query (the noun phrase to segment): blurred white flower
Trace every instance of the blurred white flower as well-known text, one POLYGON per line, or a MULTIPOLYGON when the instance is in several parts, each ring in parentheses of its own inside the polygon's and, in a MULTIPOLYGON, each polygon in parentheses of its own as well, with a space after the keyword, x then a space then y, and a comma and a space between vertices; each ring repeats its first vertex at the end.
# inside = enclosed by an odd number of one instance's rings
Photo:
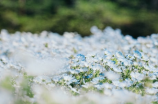
POLYGON ((68 75, 64 75, 63 78, 64 80, 69 81, 73 79, 73 77, 68 75))
POLYGON ((140 53, 137 49, 135 52, 134 50, 134 56, 138 58, 139 59, 141 59, 142 55, 141 52, 140 53))
POLYGON ((145 76, 142 74, 135 72, 131 72, 131 74, 130 74, 132 78, 133 80, 133 78, 139 80, 137 81, 143 80, 145 76))
POLYGON ((116 67, 113 67, 113 70, 116 72, 122 72, 122 70, 116 67))
POLYGON ((117 53, 116 51, 116 56, 119 57, 124 58, 123 54, 119 51, 117 53))
POLYGON ((112 71, 109 71, 104 73, 107 78, 111 80, 119 80, 120 76, 120 75, 112 71))
POLYGON ((152 84, 153 87, 158 88, 158 82, 156 82, 152 84))
POLYGON ((17 61, 22 63, 23 65, 24 67, 25 65, 25 70, 28 74, 37 76, 38 75, 49 75, 54 74, 62 68, 65 64, 65 60, 61 58, 47 59, 39 59, 35 57, 29 53, 27 53, 23 51, 22 51, 18 53, 14 53, 14 57, 16 61, 17 59, 17 61))
POLYGON ((11 103, 15 100, 13 100, 13 95, 11 94, 12 93, 4 89, 0 88, 0 104, 13 104, 11 103))
POLYGON ((152 94, 156 94, 158 91, 158 89, 152 88, 146 88, 146 93, 152 94))

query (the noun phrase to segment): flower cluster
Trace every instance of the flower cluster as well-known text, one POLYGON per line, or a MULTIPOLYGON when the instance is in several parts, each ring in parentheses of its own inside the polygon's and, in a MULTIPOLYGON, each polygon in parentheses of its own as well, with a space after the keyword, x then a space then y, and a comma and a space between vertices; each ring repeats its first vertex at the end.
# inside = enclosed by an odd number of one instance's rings
POLYGON ((112 28, 108 27, 102 31, 94 26, 91 28, 92 36, 82 38, 79 34, 66 32, 61 36, 58 34, 44 31, 39 34, 34 34, 27 32, 17 32, 13 34, 9 34, 6 30, 2 30, 0 34, 0 92, 0 96, 4 97, 4 99, 0 100, 0 103, 15 103, 19 104, 22 103, 35 104, 33 103, 45 104, 60 103, 58 104, 72 103, 105 104, 128 104, 126 103, 135 104, 157 104, 158 100, 158 34, 153 34, 147 37, 139 37, 135 39, 128 35, 124 36, 121 33, 120 29, 113 30, 112 28))

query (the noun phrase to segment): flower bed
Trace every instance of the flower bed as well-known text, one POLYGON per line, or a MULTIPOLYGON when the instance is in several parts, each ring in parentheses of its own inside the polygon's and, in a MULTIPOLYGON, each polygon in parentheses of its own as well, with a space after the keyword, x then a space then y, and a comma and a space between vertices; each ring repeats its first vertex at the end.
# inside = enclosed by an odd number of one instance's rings
POLYGON ((30 104, 50 104, 54 103, 61 104, 80 104, 85 103, 92 104, 151 104, 149 103, 157 104, 158 100, 158 34, 153 34, 147 37, 139 37, 135 39, 128 35, 123 36, 118 28, 116 31, 109 27, 102 31, 94 26, 91 28, 92 36, 82 38, 79 34, 65 32, 63 36, 55 33, 44 31, 40 34, 34 34, 27 32, 17 32, 13 34, 9 34, 6 30, 1 30, 0 41, 0 93, 1 98, 0 103, 19 104, 25 103, 30 104))

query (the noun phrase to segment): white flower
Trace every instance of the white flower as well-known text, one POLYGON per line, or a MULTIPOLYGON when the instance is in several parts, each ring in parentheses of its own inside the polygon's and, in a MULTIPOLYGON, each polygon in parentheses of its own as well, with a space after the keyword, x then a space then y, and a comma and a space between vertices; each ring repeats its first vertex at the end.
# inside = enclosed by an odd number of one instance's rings
POLYGON ((142 55, 142 60, 147 61, 149 60, 149 56, 148 58, 143 52, 142 55))
POLYGON ((92 26, 90 30, 92 33, 98 33, 96 32, 100 31, 96 26, 92 26))
POLYGON ((156 94, 158 91, 158 89, 152 88, 147 88, 146 91, 146 93, 152 94, 156 94))
POLYGON ((156 82, 152 84, 153 87, 158 88, 158 82, 156 82))
POLYGON ((11 93, 11 92, 8 91, 0 88, 0 93, 1 91, 0 96, 1 97, 0 102, 2 104, 8 104, 14 101, 13 96, 11 93))
POLYGON ((54 78, 53 76, 53 81, 58 82, 61 78, 62 77, 56 76, 54 78))
POLYGON ((107 78, 111 80, 118 80, 120 77, 120 75, 114 72, 110 71, 104 73, 107 78))
POLYGON ((128 79, 125 79, 125 81, 127 85, 127 87, 130 87, 133 83, 134 82, 128 79))
POLYGON ((134 78, 138 80, 138 81, 143 80, 145 76, 142 74, 135 72, 131 72, 131 74, 130 74, 133 80, 133 78, 134 78))
POLYGON ((105 95, 112 96, 112 91, 108 89, 105 89, 104 92, 105 95))
POLYGON ((118 81, 112 81, 112 82, 114 85, 119 87, 120 86, 120 82, 118 81))
POLYGON ((97 84, 99 81, 100 80, 106 79, 103 77, 95 77, 97 78, 93 78, 92 83, 97 84))
POLYGON ((83 86, 82 84, 82 87, 87 88, 89 88, 91 85, 87 83, 86 82, 83 86))
POLYGON ((104 83, 102 86, 107 89, 112 89, 113 87, 114 86, 108 83, 104 83))
POLYGON ((117 53, 116 51, 116 56, 119 57, 124 58, 123 54, 119 51, 117 53))
POLYGON ((149 76, 149 78, 153 80, 158 78, 156 76, 154 73, 150 73, 149 76))
POLYGON ((112 53, 106 49, 105 48, 104 53, 107 57, 105 58, 110 59, 112 57, 112 53))
POLYGON ((102 90, 102 86, 98 84, 96 85, 94 85, 94 87, 100 90, 101 88, 102 90))
POLYGON ((141 52, 140 53, 137 49, 135 52, 134 50, 134 56, 138 58, 139 59, 141 59, 142 55, 141 52))
POLYGON ((80 72, 77 70, 72 69, 68 71, 70 71, 70 73, 74 74, 78 74, 80 72))
POLYGON ((77 59, 81 61, 85 61, 85 56, 81 54, 77 54, 76 57, 77 59))
POLYGON ((83 68, 79 69, 75 69, 79 72, 84 72, 88 71, 88 68, 83 68))
POLYGON ((96 65, 92 66, 92 68, 94 71, 99 70, 101 71, 105 69, 99 64, 94 64, 96 65))
POLYGON ((48 87, 55 87, 55 84, 51 83, 46 85, 50 86, 48 87))
POLYGON ((122 70, 116 67, 113 67, 113 70, 116 72, 122 72, 122 70))
POLYGON ((73 77, 69 75, 65 75, 64 74, 63 79, 69 81, 73 79, 73 77))
POLYGON ((107 63, 108 66, 111 67, 115 66, 115 62, 110 60, 108 60, 107 63))
POLYGON ((130 54, 127 54, 126 57, 127 59, 132 60, 134 59, 134 56, 130 54))

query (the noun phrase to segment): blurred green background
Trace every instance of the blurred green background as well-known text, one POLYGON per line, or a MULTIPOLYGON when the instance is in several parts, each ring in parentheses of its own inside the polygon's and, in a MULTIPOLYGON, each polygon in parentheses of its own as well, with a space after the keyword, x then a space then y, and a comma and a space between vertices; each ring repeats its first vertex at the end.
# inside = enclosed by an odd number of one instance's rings
POLYGON ((146 36, 152 33, 158 33, 158 0, 0 0, 0 29, 6 29, 10 32, 21 31, 27 31, 35 33, 38 33, 44 30, 55 32, 62 34, 66 31, 71 32, 77 32, 83 36, 91 35, 90 28, 95 25, 99 27, 97 28, 103 29, 107 26, 111 26, 113 28, 120 28, 123 34, 129 34, 136 38, 136 37, 141 36, 146 36))

